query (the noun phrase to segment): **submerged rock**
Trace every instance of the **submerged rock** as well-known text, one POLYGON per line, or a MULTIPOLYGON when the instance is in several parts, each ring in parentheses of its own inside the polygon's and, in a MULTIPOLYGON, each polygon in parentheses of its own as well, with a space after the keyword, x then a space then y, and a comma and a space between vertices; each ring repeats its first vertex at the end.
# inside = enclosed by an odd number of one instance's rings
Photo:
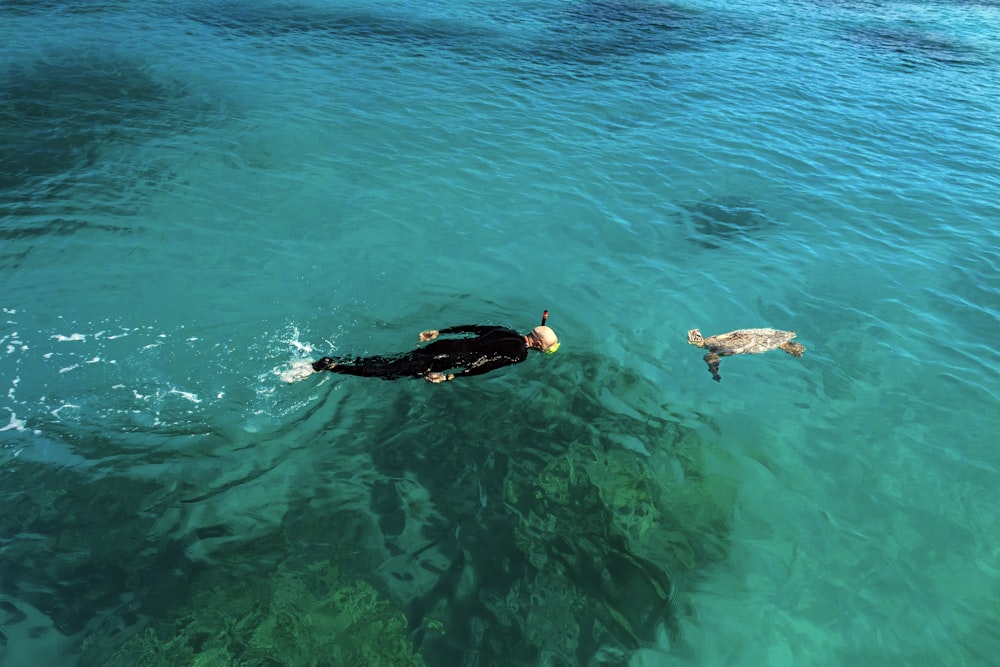
POLYGON ((423 667, 424 661, 414 653, 403 614, 365 581, 343 581, 335 565, 326 561, 316 561, 299 570, 285 564, 279 567, 270 579, 254 585, 235 577, 225 581, 202 581, 208 587, 196 593, 180 618, 159 623, 132 637, 103 664, 113 667, 139 664, 150 667, 183 665, 218 667, 237 665, 278 665, 318 667, 322 665, 400 665, 406 667, 423 667))
POLYGON ((682 205, 682 211, 679 215, 681 222, 687 226, 693 239, 701 246, 711 249, 716 249, 764 229, 769 221, 767 215, 751 201, 741 197, 728 196, 717 199, 703 200, 690 204, 682 205))

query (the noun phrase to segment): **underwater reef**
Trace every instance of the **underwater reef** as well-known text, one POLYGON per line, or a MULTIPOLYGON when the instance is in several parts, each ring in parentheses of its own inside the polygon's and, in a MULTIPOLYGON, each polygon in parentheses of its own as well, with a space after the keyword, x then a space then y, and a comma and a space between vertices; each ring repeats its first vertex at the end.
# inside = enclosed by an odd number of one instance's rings
POLYGON ((687 599, 706 567, 726 558, 738 487, 710 416, 674 414, 653 382, 606 359, 568 348, 559 363, 464 384, 458 392, 429 391, 425 383, 368 383, 366 392, 336 392, 290 431, 245 447, 220 435, 200 442, 191 464, 203 469, 210 458, 226 469, 250 456, 254 473, 236 469, 229 481, 207 474, 204 481, 160 474, 137 480, 123 476, 140 464, 169 465, 175 455, 136 449, 132 465, 120 458, 130 443, 125 434, 111 432, 76 449, 104 463, 105 474, 22 461, 9 478, 20 490, 14 510, 0 521, 6 535, 30 535, 10 542, 0 553, 0 592, 6 599, 4 632, 14 650, 35 650, 34 638, 65 646, 81 667, 101 665, 626 665, 637 650, 682 640, 680 618, 695 613, 687 599))
MULTIPOLYGON (((558 366, 518 395, 500 402, 480 397, 470 385, 457 400, 476 407, 465 415, 449 401, 420 403, 420 416, 439 427, 429 434, 373 429, 373 463, 384 477, 401 481, 379 492, 378 504, 386 549, 381 570, 389 593, 405 609, 421 654, 430 665, 461 664, 473 655, 480 665, 541 664, 627 664, 629 655, 662 634, 677 636, 677 613, 687 613, 681 601, 704 567, 725 558, 737 488, 733 477, 713 471, 722 455, 703 440, 713 425, 690 426, 661 403, 660 392, 647 380, 600 357, 575 353, 572 363, 558 366)), ((416 411, 409 396, 399 402, 399 411, 416 411)))
POLYGON ((125 667, 129 665, 219 667, 235 665, 290 665, 314 667, 341 665, 399 665, 403 667, 421 667, 425 663, 414 653, 403 614, 366 582, 343 580, 335 563, 319 560, 300 567, 281 564, 270 577, 258 582, 220 575, 217 571, 198 582, 202 587, 178 616, 133 636, 103 663, 109 667, 125 667))
POLYGON ((716 249, 732 243, 737 243, 765 230, 772 222, 766 213, 750 200, 742 197, 734 196, 725 196, 680 204, 680 212, 675 214, 679 222, 689 230, 690 237, 699 245, 708 249, 716 249))

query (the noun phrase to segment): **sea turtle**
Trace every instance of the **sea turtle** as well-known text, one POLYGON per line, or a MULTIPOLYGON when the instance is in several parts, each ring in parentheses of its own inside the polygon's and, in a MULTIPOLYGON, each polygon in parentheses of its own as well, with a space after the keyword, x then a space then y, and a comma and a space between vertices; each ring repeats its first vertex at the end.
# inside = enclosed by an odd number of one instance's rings
POLYGON ((796 332, 779 330, 768 328, 743 329, 704 338, 698 329, 689 330, 687 336, 688 343, 708 350, 704 357, 714 380, 721 381, 718 369, 722 357, 740 354, 756 354, 775 349, 781 349, 794 357, 801 357, 806 348, 801 344, 790 340, 796 336, 796 332))

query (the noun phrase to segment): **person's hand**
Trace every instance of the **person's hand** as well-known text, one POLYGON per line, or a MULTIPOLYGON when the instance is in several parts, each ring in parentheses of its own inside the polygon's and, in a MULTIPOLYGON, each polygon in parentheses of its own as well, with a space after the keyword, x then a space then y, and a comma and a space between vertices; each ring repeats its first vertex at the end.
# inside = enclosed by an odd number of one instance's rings
POLYGON ((428 330, 422 331, 419 335, 419 340, 422 342, 426 342, 435 339, 439 334, 439 330, 428 330))
POLYGON ((454 374, 448 374, 446 375, 441 373, 433 372, 425 375, 424 378, 427 381, 436 384, 452 380, 455 378, 454 374))

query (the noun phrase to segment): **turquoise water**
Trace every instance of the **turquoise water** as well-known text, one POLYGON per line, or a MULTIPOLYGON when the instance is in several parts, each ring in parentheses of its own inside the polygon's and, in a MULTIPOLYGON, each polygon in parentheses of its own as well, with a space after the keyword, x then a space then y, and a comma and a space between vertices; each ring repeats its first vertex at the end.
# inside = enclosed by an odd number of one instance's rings
POLYGON ((670 665, 990 664, 1000 647, 1000 372, 1000 166, 1000 6, 995 2, 468 2, 108 2, 0 2, 0 269, 4 326, 0 330, 0 661, 5 665, 203 664, 670 665), (440 385, 318 375, 288 386, 278 376, 300 358, 408 350, 421 329, 486 322, 528 330, 547 308, 562 349, 486 376, 440 385), (795 329, 807 352, 724 359, 718 384, 684 334, 761 326, 795 329))

